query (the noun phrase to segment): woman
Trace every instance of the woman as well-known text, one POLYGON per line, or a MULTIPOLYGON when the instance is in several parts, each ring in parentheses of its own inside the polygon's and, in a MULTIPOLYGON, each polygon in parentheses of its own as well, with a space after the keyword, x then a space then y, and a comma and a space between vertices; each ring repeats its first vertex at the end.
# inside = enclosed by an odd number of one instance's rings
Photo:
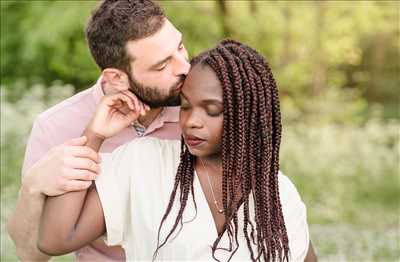
MULTIPOLYGON (((85 245, 105 233, 108 245, 123 245, 128 260, 226 260, 303 261, 309 249, 309 238, 305 207, 296 189, 287 177, 279 172, 279 150, 281 138, 281 122, 278 92, 271 70, 261 55, 251 48, 232 40, 224 40, 215 48, 202 54, 193 60, 191 70, 181 90, 181 102, 180 123, 182 130, 182 141, 170 141, 151 138, 136 140, 120 147, 110 155, 103 157, 101 174, 96 181, 96 186, 85 192, 69 193, 63 196, 47 200, 42 220, 38 247, 50 255, 66 253, 85 245)), ((91 147, 98 150, 103 140, 115 134, 137 118, 140 106, 131 94, 118 94, 103 99, 94 118, 86 130, 91 147), (130 111, 124 114, 123 107, 129 107, 130 111)))

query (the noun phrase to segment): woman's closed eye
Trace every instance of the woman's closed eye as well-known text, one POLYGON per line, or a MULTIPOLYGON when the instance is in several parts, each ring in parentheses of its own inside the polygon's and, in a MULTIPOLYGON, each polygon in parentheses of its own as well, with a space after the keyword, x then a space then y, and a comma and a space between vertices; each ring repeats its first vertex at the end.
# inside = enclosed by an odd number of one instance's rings
POLYGON ((223 112, 222 108, 219 107, 215 105, 210 105, 206 107, 206 111, 209 116, 215 117, 220 116, 223 112))

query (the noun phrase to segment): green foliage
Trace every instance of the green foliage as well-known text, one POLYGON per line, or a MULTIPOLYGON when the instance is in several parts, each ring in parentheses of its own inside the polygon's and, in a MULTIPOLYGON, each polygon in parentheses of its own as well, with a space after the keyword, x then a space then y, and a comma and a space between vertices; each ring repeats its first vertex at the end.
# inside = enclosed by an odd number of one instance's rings
POLYGON ((271 64, 281 89, 286 94, 290 94, 296 98, 317 94, 322 90, 333 87, 358 89, 368 100, 380 102, 384 101, 399 102, 399 96, 395 92, 399 82, 398 74, 400 53, 398 17, 399 17, 399 4, 394 2, 312 2, 256 2, 257 8, 251 17, 247 2, 231 3, 231 22, 233 30, 232 36, 248 43, 266 55, 271 64))
POLYGON ((183 1, 163 1, 162 4, 165 12, 172 22, 183 34, 183 39, 186 47, 191 55, 191 56, 196 55, 208 48, 212 48, 221 38, 221 30, 220 25, 216 17, 216 9, 213 1, 192 1, 189 6, 188 3, 183 1))
POLYGON ((2 19, 1 33, 2 37, 1 52, 1 75, 2 83, 11 84, 17 79, 22 78, 27 80, 31 83, 40 82, 50 84, 55 80, 61 80, 79 87, 88 86, 98 77, 99 72, 91 58, 84 37, 84 25, 90 13, 96 2, 92 1, 76 1, 72 4, 66 1, 31 1, 2 1, 1 7, 2 19))
MULTIPOLYGON (((222 11, 216 1, 160 1, 167 15, 170 19, 183 34, 185 44, 192 56, 212 46, 226 34, 231 37, 244 42, 257 49, 266 56, 272 67, 283 95, 288 95, 297 99, 316 95, 328 88, 353 89, 369 101, 383 103, 388 116, 400 117, 400 110, 393 110, 393 105, 399 103, 399 96, 396 91, 399 84, 398 74, 400 57, 399 3, 394 1, 319 2, 261 1, 225 1, 226 11, 222 11)), ((1 82, 10 87, 19 78, 27 79, 29 83, 44 82, 48 87, 55 80, 73 84, 78 90, 89 87, 97 78, 99 71, 90 56, 84 37, 84 27, 90 12, 97 3, 93 1, 1 1, 1 82)))

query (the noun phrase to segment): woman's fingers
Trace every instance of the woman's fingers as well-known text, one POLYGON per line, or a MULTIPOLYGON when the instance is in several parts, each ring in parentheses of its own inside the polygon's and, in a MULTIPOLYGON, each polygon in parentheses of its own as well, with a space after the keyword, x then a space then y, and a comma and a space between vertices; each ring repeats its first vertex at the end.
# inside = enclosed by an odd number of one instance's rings
POLYGON ((110 95, 104 99, 106 103, 110 108, 112 113, 113 112, 112 108, 116 109, 119 112, 129 117, 130 118, 133 116, 130 111, 132 111, 136 114, 145 115, 148 110, 150 110, 150 107, 141 101, 130 91, 124 91, 119 93, 110 95))
POLYGON ((141 115, 145 115, 146 113, 146 111, 150 110, 150 107, 146 105, 141 101, 130 91, 125 91, 121 93, 123 93, 131 99, 135 103, 135 107, 137 110, 141 115))
POLYGON ((132 100, 128 97, 122 93, 119 93, 115 95, 114 94, 113 101, 115 105, 115 106, 119 107, 123 107, 124 105, 124 103, 130 108, 128 109, 135 110, 135 106, 132 100))
POLYGON ((140 101, 133 93, 129 91, 125 91, 124 94, 128 96, 134 103, 135 105, 135 109, 138 110, 139 110, 140 106, 140 101))

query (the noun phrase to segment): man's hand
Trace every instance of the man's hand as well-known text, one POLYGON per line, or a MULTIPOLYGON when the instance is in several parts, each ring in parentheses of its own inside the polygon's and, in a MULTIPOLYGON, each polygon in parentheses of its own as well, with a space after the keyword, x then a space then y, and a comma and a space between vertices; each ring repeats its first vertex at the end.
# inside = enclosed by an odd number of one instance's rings
POLYGON ((7 229, 16 246, 17 256, 23 261, 47 261, 50 257, 37 250, 38 229, 43 207, 45 196, 54 196, 61 195, 70 191, 79 191, 88 188, 99 173, 99 164, 100 160, 97 152, 85 145, 88 139, 84 136, 78 138, 72 139, 59 146, 53 148, 40 160, 28 169, 23 177, 21 190, 17 202, 16 209, 9 218, 7 225, 7 229))
POLYGON ((28 170, 23 178, 22 183, 32 193, 40 193, 49 196, 57 196, 72 191, 77 191, 87 189, 92 183, 99 173, 100 169, 99 165, 100 159, 98 153, 85 145, 87 138, 83 136, 78 138, 72 139, 59 146, 55 147, 48 152, 46 156, 41 159, 28 170))
POLYGON ((150 108, 137 99, 138 98, 129 91, 126 91, 115 94, 104 96, 98 107, 95 115, 86 129, 105 139, 114 136, 127 127, 134 121, 138 119, 140 115, 144 115, 150 108))

